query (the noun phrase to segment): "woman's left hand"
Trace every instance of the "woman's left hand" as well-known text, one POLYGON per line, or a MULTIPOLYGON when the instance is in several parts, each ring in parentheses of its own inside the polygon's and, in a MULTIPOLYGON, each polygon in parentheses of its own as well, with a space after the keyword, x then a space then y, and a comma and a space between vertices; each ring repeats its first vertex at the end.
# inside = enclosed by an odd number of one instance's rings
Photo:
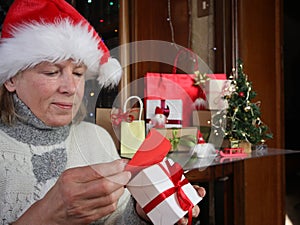
MULTIPOLYGON (((198 192, 199 196, 203 198, 206 194, 206 192, 204 188, 197 185, 193 185, 193 186, 196 190, 198 192)), ((199 216, 200 210, 199 206, 196 204, 193 209, 192 212, 192 217, 196 218, 197 217, 199 216)), ((180 219, 177 223, 179 225, 187 225, 188 223, 188 218, 186 217, 184 217, 180 219)))

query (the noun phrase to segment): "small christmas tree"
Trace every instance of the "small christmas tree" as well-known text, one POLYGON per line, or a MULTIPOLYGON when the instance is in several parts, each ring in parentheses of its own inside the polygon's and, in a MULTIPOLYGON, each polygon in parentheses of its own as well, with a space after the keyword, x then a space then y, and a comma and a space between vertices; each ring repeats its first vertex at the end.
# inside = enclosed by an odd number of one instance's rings
POLYGON ((269 132, 269 128, 263 123, 261 119, 260 104, 259 102, 254 103, 250 102, 256 97, 256 92, 253 91, 252 87, 252 83, 248 81, 247 76, 243 70, 243 64, 239 59, 237 71, 234 69, 229 79, 232 80, 229 92, 230 94, 223 96, 228 102, 228 107, 225 111, 217 113, 213 120, 213 128, 218 129, 218 133, 222 132, 225 138, 231 141, 247 141, 255 145, 259 144, 263 144, 267 139, 272 138, 272 134, 269 132))

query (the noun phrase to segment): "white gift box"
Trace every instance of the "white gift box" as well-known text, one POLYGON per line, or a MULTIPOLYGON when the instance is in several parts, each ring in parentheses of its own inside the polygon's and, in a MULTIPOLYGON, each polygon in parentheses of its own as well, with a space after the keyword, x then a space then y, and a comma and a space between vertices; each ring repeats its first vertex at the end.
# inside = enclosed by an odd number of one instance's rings
POLYGON ((155 111, 156 107, 162 107, 162 101, 166 101, 164 103, 165 107, 168 107, 169 113, 167 117, 167 121, 165 124, 164 128, 181 128, 182 126, 182 122, 183 104, 181 99, 177 99, 173 100, 146 100, 146 130, 149 131, 154 126, 151 124, 151 120, 155 117, 155 111))
POLYGON ((229 93, 229 89, 231 82, 230 80, 210 79, 211 80, 207 80, 205 86, 206 94, 208 105, 208 109, 211 110, 222 110, 228 108, 228 104, 226 99, 223 99, 224 95, 228 95, 229 93))
MULTIPOLYGON (((153 199, 157 199, 160 195, 160 194, 170 190, 170 189, 174 189, 175 186, 170 177, 168 164, 174 167, 174 162, 169 159, 157 164, 153 165, 142 170, 127 184, 127 188, 135 199, 146 212, 145 207, 149 207, 149 203, 153 204, 153 199)), ((155 225, 172 225, 176 223, 181 218, 185 216, 188 212, 188 210, 184 210, 180 207, 176 192, 170 195, 170 196, 159 202, 147 213, 148 216, 155 225)), ((194 188, 186 179, 183 174, 181 176, 181 181, 187 181, 181 188, 186 196, 192 204, 194 206, 202 200, 202 199, 194 188)))

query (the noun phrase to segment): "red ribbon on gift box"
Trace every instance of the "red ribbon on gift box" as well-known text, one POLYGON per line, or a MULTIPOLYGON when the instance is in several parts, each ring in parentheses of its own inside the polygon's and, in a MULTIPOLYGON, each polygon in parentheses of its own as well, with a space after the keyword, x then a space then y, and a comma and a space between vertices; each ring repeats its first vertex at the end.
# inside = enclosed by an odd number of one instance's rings
POLYGON ((169 140, 167 139, 155 129, 151 129, 148 133, 145 139, 137 151, 132 158, 128 163, 126 166, 125 170, 129 171, 133 174, 131 175, 134 176, 139 172, 145 168, 161 162, 165 157, 167 155, 171 148, 171 144, 169 140))
POLYGON ((143 209, 146 214, 148 213, 160 203, 162 202, 170 196, 174 194, 176 194, 177 199, 180 206, 184 211, 188 211, 188 219, 189 223, 188 224, 190 225, 192 220, 192 210, 194 205, 186 195, 182 189, 183 186, 189 183, 189 182, 186 178, 182 179, 183 171, 182 167, 177 163, 174 163, 172 166, 169 161, 166 161, 166 163, 168 170, 160 164, 158 164, 165 173, 170 179, 174 185, 174 186, 168 189, 161 193, 152 200, 145 206, 144 205, 143 209))

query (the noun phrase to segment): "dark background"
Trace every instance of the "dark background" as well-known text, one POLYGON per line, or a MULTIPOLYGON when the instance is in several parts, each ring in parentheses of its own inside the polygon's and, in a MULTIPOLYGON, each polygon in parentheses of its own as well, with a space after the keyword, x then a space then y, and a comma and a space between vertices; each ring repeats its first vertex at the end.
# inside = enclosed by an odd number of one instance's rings
MULTIPOLYGON (((285 90, 284 94, 285 98, 285 148, 287 149, 300 150, 299 134, 300 132, 298 130, 300 126, 300 104, 299 100, 300 74, 300 43, 300 15, 297 1, 285 0, 284 3, 284 44, 283 48, 284 64, 284 70, 285 90)), ((287 175, 292 175, 300 172, 300 155, 298 154, 286 155, 286 171, 287 175)))

